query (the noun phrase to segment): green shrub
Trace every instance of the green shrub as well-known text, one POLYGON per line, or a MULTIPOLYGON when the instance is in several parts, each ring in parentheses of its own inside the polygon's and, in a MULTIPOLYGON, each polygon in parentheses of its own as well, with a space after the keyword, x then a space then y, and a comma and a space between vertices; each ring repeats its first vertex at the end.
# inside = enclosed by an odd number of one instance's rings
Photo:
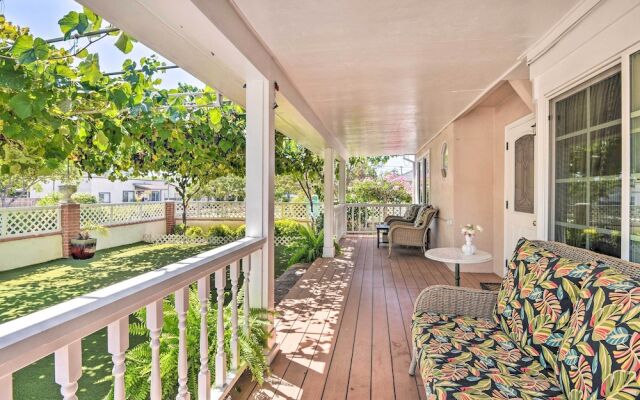
POLYGON ((210 237, 230 237, 235 236, 235 231, 227 225, 223 224, 219 225, 215 225, 210 227, 207 231, 207 236, 210 237))
POLYGON ((242 238, 245 237, 246 233, 246 225, 243 224, 238 227, 235 232, 235 236, 238 238, 242 238))
MULTIPOLYGON (((298 235, 300 238, 287 247, 293 252, 288 262, 289 266, 301 262, 310 263, 322 255, 324 243, 324 234, 323 230, 316 231, 312 228, 300 224, 298 230, 298 235)), ((338 243, 334 242, 336 254, 340 253, 340 247, 338 243)))
POLYGON ((46 206, 55 205, 59 204, 62 199, 62 197, 61 193, 57 192, 53 192, 53 193, 48 194, 38 200, 36 204, 39 206, 46 206))
POLYGON ((186 236, 191 238, 198 237, 203 237, 205 236, 202 227, 196 226, 190 226, 186 228, 185 233, 186 236))
POLYGON ((182 223, 175 225, 174 228, 173 233, 177 235, 181 235, 185 234, 186 229, 186 225, 182 223))
POLYGON ((275 221, 274 228, 275 232, 275 236, 290 237, 299 237, 299 229, 300 223, 293 220, 288 219, 284 219, 275 221))
MULTIPOLYGON (((136 342, 141 342, 126 353, 125 385, 129 400, 148 399, 150 392, 150 376, 151 354, 148 338, 148 330, 144 322, 146 318, 146 311, 144 308, 134 314, 137 321, 130 324, 130 334, 137 337, 136 342)), ((160 344, 162 384, 162 399, 174 399, 177 395, 178 365, 178 346, 179 340, 178 317, 171 296, 163 300, 164 325, 161 333, 160 344)), ((249 316, 249 335, 245 334, 244 329, 239 329, 239 338, 238 343, 241 362, 245 362, 253 378, 261 385, 269 367, 264 352, 268 338, 267 321, 268 311, 261 309, 251 309, 249 316)), ((188 378, 187 385, 193 397, 197 392, 197 382, 200 365, 200 316, 198 311, 200 307, 197 290, 191 288, 189 292, 189 310, 187 314, 187 360, 188 378)), ((210 307, 207 313, 209 353, 209 367, 212 376, 215 376, 215 358, 217 342, 217 307, 210 307)), ((224 346, 228 355, 231 348, 231 329, 225 329, 224 346)), ((225 326, 230 326, 232 313, 230 304, 224 307, 225 326)), ((244 308, 238 304, 238 320, 243 321, 244 308)), ((243 290, 238 293, 239 304, 243 302, 244 295, 243 290)), ((230 357, 227 357, 227 369, 230 368, 230 357)), ((113 398, 113 388, 107 398, 113 398)))
POLYGON ((96 197, 89 193, 74 193, 71 197, 71 201, 81 204, 92 204, 97 203, 97 201, 96 197))

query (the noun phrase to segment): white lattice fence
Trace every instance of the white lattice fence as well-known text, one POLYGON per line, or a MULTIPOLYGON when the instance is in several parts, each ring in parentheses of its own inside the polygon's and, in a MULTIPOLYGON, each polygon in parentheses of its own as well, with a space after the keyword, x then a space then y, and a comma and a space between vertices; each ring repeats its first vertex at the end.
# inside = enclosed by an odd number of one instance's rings
POLYGON ((106 204, 81 204, 80 221, 81 225, 92 223, 106 226, 158 220, 165 218, 165 207, 163 202, 146 202, 142 203, 128 203, 106 204))
MULTIPOLYGON (((245 218, 245 202, 219 201, 196 201, 189 203, 187 210, 187 218, 196 219, 240 220, 245 218)), ((280 202, 274 204, 274 213, 276 219, 291 219, 301 221, 311 221, 311 215, 309 207, 306 203, 288 203, 280 202)), ((176 217, 182 218, 183 207, 181 203, 176 203, 175 209, 176 211, 176 217)), ((317 204, 315 212, 317 214, 321 209, 321 205, 317 204)))
POLYGON ((28 207, 4 208, 0 209, 0 238, 5 237, 15 237, 56 232, 61 231, 60 210, 59 206, 48 206, 46 207, 28 207))

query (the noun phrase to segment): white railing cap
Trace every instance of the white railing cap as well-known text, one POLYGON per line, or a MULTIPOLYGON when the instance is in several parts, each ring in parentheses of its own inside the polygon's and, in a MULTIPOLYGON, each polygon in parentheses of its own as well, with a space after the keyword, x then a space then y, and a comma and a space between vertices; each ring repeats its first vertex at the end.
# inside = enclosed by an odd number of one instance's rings
POLYGON ((14 372, 52 353, 63 346, 83 338, 119 319, 127 316, 148 304, 161 299, 178 289, 182 288, 215 271, 226 266, 259 249, 265 242, 266 238, 251 238, 247 237, 200 254, 93 292, 72 299, 65 302, 0 325, 0 377, 14 372))

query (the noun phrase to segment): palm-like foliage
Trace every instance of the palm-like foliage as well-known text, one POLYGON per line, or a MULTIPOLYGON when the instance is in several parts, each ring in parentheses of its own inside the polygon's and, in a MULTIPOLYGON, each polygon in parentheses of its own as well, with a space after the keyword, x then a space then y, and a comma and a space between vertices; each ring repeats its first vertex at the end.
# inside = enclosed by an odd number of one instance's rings
MULTIPOLYGON (((292 255, 289 260, 289 265, 301 262, 312 262, 317 258, 321 256, 324 244, 324 233, 322 229, 316 232, 312 227, 300 224, 298 228, 298 232, 300 239, 296 241, 289 246, 292 251, 292 255)), ((334 241, 334 246, 338 255, 340 249, 339 245, 334 241)))
MULTIPOLYGON (((136 400, 148 399, 150 392, 151 352, 148 340, 148 330, 142 321, 146 321, 146 310, 142 309, 134 314, 135 322, 130 323, 130 333, 135 336, 143 336, 146 340, 132 348, 127 354, 125 379, 127 399, 136 400)), ((243 328, 243 309, 240 305, 238 309, 239 331, 238 341, 241 363, 245 364, 255 379, 262 384, 264 375, 269 371, 264 352, 268 340, 267 323, 267 311, 262 309, 251 309, 249 317, 250 333, 246 335, 243 328)), ((162 399, 175 398, 177 393, 179 340, 178 317, 174 307, 173 295, 163 302, 164 324, 160 340, 160 364, 162 384, 162 399)), ((200 317, 197 290, 191 288, 189 296, 189 308, 187 319, 188 387, 192 398, 197 398, 197 379, 200 366, 199 341, 200 335, 200 317)), ((212 301, 207 315, 209 339, 209 367, 212 377, 215 376, 215 356, 217 348, 216 330, 217 306, 212 301)), ((231 304, 224 307, 225 331, 225 351, 230 355, 231 329, 231 304)), ((239 305, 243 300, 243 292, 239 292, 239 305)), ((230 366, 230 357, 227 357, 228 369, 230 366)), ((108 398, 114 398, 111 392, 108 398)))

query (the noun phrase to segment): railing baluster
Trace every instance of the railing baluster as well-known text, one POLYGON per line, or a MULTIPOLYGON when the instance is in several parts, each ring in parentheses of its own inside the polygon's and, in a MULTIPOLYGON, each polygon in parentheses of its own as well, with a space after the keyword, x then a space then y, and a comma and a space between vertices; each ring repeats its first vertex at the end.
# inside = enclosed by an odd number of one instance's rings
POLYGON ((151 362, 151 383, 150 396, 151 400, 161 400, 162 395, 161 382, 160 359, 160 336, 163 324, 163 300, 159 300, 148 305, 147 304, 146 310, 147 314, 146 318, 147 327, 150 332, 151 362))
POLYGON ((13 398, 13 393, 12 374, 11 374, 1 377, 0 378, 0 399, 12 400, 13 398))
POLYGON ((251 263, 251 254, 250 254, 242 259, 242 263, 244 279, 243 286, 243 322, 245 335, 248 336, 250 331, 249 322, 250 307, 249 296, 250 281, 251 263))
POLYGON ((125 317, 108 325, 107 329, 108 337, 108 351, 112 356, 113 367, 112 372, 114 383, 114 400, 125 400, 125 373, 126 369, 125 362, 125 353, 129 346, 129 330, 128 332, 129 321, 129 317, 125 317))
POLYGON ((216 377, 215 381, 216 387, 220 389, 224 387, 226 376, 226 354, 224 350, 224 292, 226 284, 226 267, 215 272, 215 285, 217 293, 217 330, 216 334, 217 342, 217 347, 215 363, 215 371, 216 377))
POLYGON ((198 376, 198 399, 203 400, 208 400, 210 397, 210 392, 211 386, 210 382, 209 359, 208 328, 207 316, 208 314, 208 307, 210 288, 210 275, 208 275, 198 280, 198 296, 200 304, 200 368, 198 376))
POLYGON ((232 328, 231 341, 231 368, 233 371, 237 371, 239 364, 238 332, 238 306, 237 295, 238 289, 239 267, 237 260, 230 265, 230 275, 232 292, 231 317, 232 328))
POLYGON ((190 398, 187 387, 188 373, 187 345, 186 328, 186 319, 189 306, 189 292, 188 286, 175 291, 175 307, 178 318, 179 342, 178 367, 178 393, 175 400, 187 400, 190 398))
POLYGON ((78 381, 82 374, 82 354, 81 341, 79 340, 70 344, 55 351, 55 382, 61 387, 60 392, 64 400, 78 400, 76 394, 78 387, 78 381))

